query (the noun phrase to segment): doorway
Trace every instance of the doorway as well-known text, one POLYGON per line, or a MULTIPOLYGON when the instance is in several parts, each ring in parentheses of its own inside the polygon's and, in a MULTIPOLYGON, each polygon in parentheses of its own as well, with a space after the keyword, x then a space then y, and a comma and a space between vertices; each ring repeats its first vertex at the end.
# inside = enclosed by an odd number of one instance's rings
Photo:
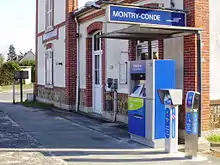
POLYGON ((100 32, 98 32, 93 35, 93 112, 96 113, 101 114, 102 112, 102 94, 103 96, 102 89, 102 77, 101 79, 102 71, 102 57, 101 40, 103 39, 96 37, 98 36, 102 33, 100 32))

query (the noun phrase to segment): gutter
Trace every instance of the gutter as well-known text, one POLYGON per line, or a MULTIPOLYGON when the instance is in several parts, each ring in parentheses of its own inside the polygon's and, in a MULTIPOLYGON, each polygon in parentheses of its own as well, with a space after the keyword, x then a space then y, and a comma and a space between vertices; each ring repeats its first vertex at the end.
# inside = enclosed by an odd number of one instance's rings
POLYGON ((74 18, 76 23, 77 28, 76 32, 77 42, 77 77, 76 92, 76 103, 75 108, 77 113, 79 111, 80 95, 80 58, 79 53, 80 55, 79 51, 80 49, 79 36, 80 38, 79 34, 80 28, 78 20, 76 15, 73 15, 74 18))
POLYGON ((198 32, 197 35, 197 89, 200 94, 199 107, 199 116, 198 137, 201 137, 202 135, 202 61, 203 63, 202 58, 202 43, 201 32, 198 32))

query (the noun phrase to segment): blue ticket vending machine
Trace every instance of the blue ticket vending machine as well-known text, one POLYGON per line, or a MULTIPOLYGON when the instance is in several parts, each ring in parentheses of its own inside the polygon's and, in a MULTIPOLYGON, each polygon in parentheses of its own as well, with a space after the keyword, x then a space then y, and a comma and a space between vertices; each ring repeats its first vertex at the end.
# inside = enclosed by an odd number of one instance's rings
POLYGON ((164 110, 165 108, 165 152, 170 153, 178 152, 178 106, 181 105, 182 105, 182 90, 180 89, 161 89, 157 91, 160 97, 161 103, 165 105, 164 110))
POLYGON ((130 133, 138 135, 138 136, 145 137, 146 135, 145 125, 146 121, 145 114, 145 105, 146 107, 144 92, 144 85, 143 85, 140 84, 135 86, 134 90, 128 98, 129 105, 128 103, 128 108, 129 114, 128 112, 129 120, 128 124, 129 126, 129 131, 130 133))
POLYGON ((186 133, 189 134, 193 134, 197 135, 198 133, 198 114, 200 94, 198 92, 190 91, 188 93, 187 91, 186 100, 186 133))
POLYGON ((132 140, 142 143, 155 148, 160 147, 164 147, 165 131, 165 114, 164 105, 160 101, 160 99, 157 93, 157 90, 163 88, 175 89, 176 75, 176 70, 175 68, 176 62, 172 60, 144 60, 140 61, 130 61, 129 65, 130 69, 129 85, 130 89, 128 101, 128 130, 131 136, 132 140))
POLYGON ((197 157, 198 145, 198 139, 199 121, 200 97, 200 93, 193 91, 188 91, 186 96, 185 105, 186 110, 185 127, 185 151, 186 157, 190 158, 194 158, 197 157))

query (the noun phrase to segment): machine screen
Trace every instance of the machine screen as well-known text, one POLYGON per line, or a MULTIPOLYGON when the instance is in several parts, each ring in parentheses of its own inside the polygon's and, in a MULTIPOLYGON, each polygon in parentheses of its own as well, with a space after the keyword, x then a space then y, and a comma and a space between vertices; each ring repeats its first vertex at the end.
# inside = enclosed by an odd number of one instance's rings
POLYGON ((141 91, 142 91, 143 85, 139 85, 135 86, 135 87, 131 95, 132 96, 139 96, 141 91))
POLYGON ((144 85, 140 84, 138 85, 136 85, 131 95, 132 96, 137 97, 141 97, 139 96, 143 97, 146 97, 146 91, 145 93, 146 87, 145 89, 144 85))

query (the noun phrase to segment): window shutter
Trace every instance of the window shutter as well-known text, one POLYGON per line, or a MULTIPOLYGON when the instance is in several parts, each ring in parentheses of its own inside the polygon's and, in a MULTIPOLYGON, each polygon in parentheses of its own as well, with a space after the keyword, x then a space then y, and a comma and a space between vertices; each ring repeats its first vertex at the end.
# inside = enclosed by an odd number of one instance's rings
POLYGON ((51 1, 52 5, 52 24, 50 25, 54 26, 54 0, 51 0, 52 2, 51 1))
POLYGON ((49 1, 47 0, 45 0, 45 29, 47 29, 48 25, 48 13, 49 5, 49 1))

